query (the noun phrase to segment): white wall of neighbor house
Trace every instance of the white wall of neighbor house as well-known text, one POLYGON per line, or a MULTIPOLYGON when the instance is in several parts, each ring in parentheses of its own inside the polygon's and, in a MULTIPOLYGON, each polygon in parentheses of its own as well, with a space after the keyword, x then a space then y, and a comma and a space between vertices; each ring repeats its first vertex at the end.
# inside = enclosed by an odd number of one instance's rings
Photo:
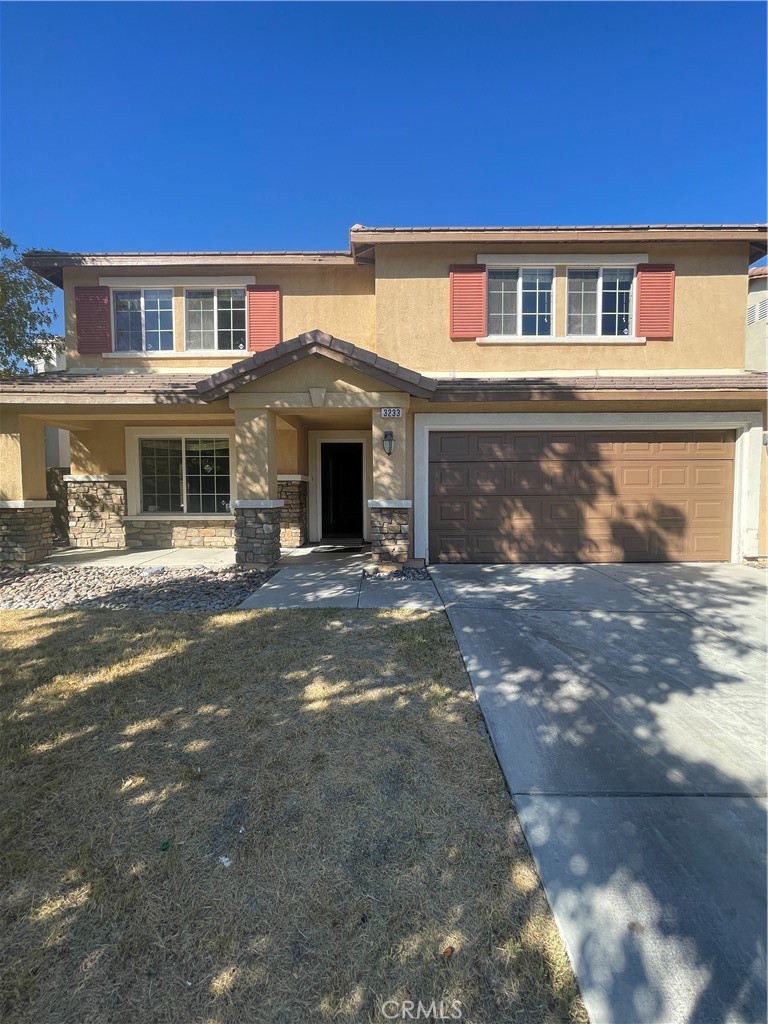
POLYGON ((760 412, 728 412, 600 413, 453 413, 415 414, 414 420, 414 557, 429 559, 428 505, 429 501, 429 435, 431 431, 500 430, 606 429, 647 430, 711 430, 733 429, 737 430, 734 485, 733 527, 731 561, 736 562, 759 555, 759 526, 761 511, 761 464, 763 460, 763 420, 760 412))
POLYGON ((768 276, 750 278, 749 283, 747 309, 746 348, 746 357, 745 364, 747 369, 763 371, 768 370, 768 276))

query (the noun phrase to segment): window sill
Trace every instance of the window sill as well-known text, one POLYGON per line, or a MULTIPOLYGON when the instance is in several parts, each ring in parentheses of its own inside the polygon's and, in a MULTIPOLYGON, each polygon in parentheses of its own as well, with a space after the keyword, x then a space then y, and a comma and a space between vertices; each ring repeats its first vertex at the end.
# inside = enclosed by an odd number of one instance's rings
POLYGON ((124 521, 184 521, 217 520, 230 520, 234 518, 233 513, 140 513, 136 514, 123 516, 124 521))
POLYGON ((478 345, 544 345, 548 346, 557 345, 567 346, 576 345, 642 345, 648 340, 644 337, 636 337, 580 336, 568 337, 536 336, 526 337, 499 335, 493 335, 475 339, 478 345))
POLYGON ((239 359, 247 358, 249 354, 248 350, 231 350, 227 351, 215 350, 175 351, 152 352, 111 352, 101 353, 104 359, 177 359, 182 358, 203 359, 220 358, 231 360, 234 356, 239 359))

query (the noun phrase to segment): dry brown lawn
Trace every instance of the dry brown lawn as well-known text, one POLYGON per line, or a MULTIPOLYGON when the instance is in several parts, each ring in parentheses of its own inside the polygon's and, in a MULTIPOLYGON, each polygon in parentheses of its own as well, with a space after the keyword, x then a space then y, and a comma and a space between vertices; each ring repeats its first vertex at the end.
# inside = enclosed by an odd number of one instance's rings
POLYGON ((65 611, 4 613, 0 737, 1 882, 0 899, 0 1018, 7 1024, 130 1024, 382 1022, 386 1000, 461 1002, 464 1022, 585 1022, 583 1004, 478 713, 448 622, 442 613, 337 611, 164 614, 65 611))

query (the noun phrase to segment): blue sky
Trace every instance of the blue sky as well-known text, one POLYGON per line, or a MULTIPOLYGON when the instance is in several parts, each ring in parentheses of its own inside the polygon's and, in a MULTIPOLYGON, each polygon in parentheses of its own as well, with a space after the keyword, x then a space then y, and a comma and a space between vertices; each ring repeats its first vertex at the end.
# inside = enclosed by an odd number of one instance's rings
POLYGON ((755 221, 765 219, 766 9, 761 3, 613 3, 263 3, 11 3, 2 5, 2 227, 20 246, 94 250, 346 248, 351 224, 537 224, 755 221))

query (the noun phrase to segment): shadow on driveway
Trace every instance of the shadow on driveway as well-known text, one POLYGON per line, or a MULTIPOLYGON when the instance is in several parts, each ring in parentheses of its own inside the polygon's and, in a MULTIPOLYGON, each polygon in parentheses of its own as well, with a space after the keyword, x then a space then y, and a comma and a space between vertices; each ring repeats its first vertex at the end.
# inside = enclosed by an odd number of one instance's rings
POLYGON ((533 566, 437 566, 432 574, 446 607, 585 997, 592 1024, 761 1022, 766 1020, 766 792, 765 575, 737 565, 533 566))

